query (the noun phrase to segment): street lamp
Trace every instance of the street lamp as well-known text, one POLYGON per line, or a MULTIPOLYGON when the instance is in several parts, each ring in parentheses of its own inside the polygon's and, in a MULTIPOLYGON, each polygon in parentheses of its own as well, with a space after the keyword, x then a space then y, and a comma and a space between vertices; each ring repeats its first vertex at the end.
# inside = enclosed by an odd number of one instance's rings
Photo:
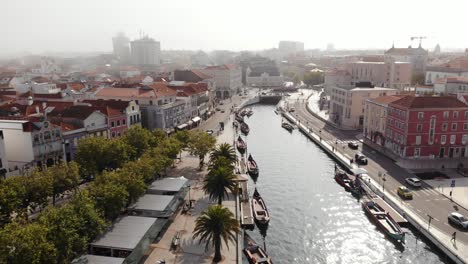
POLYGON ((190 209, 192 207, 190 194, 191 186, 189 183, 187 187, 188 187, 188 194, 190 209))

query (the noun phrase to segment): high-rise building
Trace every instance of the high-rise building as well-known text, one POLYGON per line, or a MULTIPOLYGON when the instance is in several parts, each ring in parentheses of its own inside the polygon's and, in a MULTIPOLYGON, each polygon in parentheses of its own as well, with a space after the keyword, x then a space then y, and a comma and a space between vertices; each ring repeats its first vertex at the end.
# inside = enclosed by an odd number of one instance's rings
POLYGON ((146 36, 140 39, 131 42, 131 53, 132 63, 136 65, 143 66, 155 66, 160 65, 161 61, 161 55, 160 42, 146 36))
POLYGON ((293 41, 280 41, 279 44, 278 49, 282 56, 287 56, 296 55, 299 53, 305 52, 304 51, 304 44, 303 42, 293 41))
POLYGON ((120 32, 116 36, 112 38, 113 44, 113 50, 114 56, 118 58, 120 61, 124 62, 128 62, 130 58, 130 44, 129 46, 130 41, 128 37, 126 37, 124 33, 120 32))

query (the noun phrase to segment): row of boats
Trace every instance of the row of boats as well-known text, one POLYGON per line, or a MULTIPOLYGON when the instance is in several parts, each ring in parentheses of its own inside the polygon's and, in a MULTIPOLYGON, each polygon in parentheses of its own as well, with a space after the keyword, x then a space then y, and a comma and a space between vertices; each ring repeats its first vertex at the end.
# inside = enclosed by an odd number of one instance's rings
MULTIPOLYGON (((253 215, 256 224, 259 229, 266 229, 270 220, 270 215, 265 202, 256 187, 255 187, 252 198, 250 201, 253 215)), ((243 252, 250 264, 269 264, 273 263, 271 259, 268 255, 265 249, 258 245, 256 243, 246 232, 244 237, 246 238, 245 245, 243 252)), ((257 163, 250 153, 246 160, 246 168, 247 172, 256 183, 259 173, 259 167, 257 163)), ((244 116, 250 116, 253 114, 252 110, 244 109, 235 115, 235 119, 238 123, 237 128, 240 124, 242 134, 247 135, 249 131, 247 124, 244 121, 244 116)), ((247 142, 239 135, 236 141, 236 147, 240 154, 243 155, 247 152, 247 142)), ((236 124, 234 124, 235 128, 236 124)))
MULTIPOLYGON (((399 244, 404 243, 405 239, 405 233, 402 229, 400 225, 395 221, 391 215, 387 212, 375 201, 371 198, 375 195, 367 194, 369 197, 363 200, 361 204, 365 212, 368 216, 376 225, 380 230, 384 233, 393 241, 399 244)), ((365 184, 359 174, 357 176, 349 175, 344 171, 336 167, 335 168, 335 181, 344 188, 347 192, 351 192, 353 195, 359 199, 365 194, 365 190, 362 186, 365 184)))

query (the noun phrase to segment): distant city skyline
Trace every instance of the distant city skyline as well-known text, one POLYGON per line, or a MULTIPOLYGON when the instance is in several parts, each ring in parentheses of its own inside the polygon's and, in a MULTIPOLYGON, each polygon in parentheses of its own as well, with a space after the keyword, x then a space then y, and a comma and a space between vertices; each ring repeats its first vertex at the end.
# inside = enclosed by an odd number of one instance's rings
MULTIPOLYGON (((396 47, 406 47, 410 45, 412 36, 426 36, 423 47, 432 51, 438 42, 443 51, 449 49, 464 49, 468 40, 468 36, 455 32, 456 25, 464 25, 464 11, 468 4, 458 0, 446 0, 444 6, 434 5, 426 5, 421 1, 411 1, 395 0, 386 4, 376 1, 364 0, 359 3, 341 0, 314 2, 303 0, 290 1, 287 6, 264 0, 253 1, 241 0, 229 4, 214 0, 196 1, 118 1, 103 0, 101 1, 19 0, 2 2, 4 13, 0 18, 2 42, 0 42, 0 55, 24 53, 40 54, 46 52, 76 52, 80 53, 99 52, 112 53, 112 38, 119 32, 123 32, 132 40, 137 39, 142 32, 161 43, 161 50, 231 50, 235 51, 277 48, 280 40, 302 41, 306 49, 326 49, 328 43, 332 43, 336 49, 389 49, 394 42, 396 47)), ((418 41, 414 40, 413 47, 418 45, 418 41)))

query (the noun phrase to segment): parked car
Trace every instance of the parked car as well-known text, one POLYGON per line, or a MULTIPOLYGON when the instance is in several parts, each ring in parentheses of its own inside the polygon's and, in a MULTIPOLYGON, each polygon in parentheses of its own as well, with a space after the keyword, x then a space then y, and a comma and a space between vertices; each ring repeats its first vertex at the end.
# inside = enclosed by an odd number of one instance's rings
POLYGON ((224 102, 222 101, 219 102, 220 105, 224 105, 224 102))
POLYGON ((421 187, 422 183, 418 178, 406 178, 405 180, 407 184, 408 184, 414 187, 421 187))
POLYGON ((413 195, 412 193, 407 187, 403 186, 399 186, 397 190, 397 194, 404 199, 413 199, 413 195))
POLYGON ((460 227, 466 229, 468 228, 468 219, 467 219, 461 214, 457 212, 452 212, 448 217, 448 222, 455 225, 460 227))
POLYGON ((205 132, 210 135, 211 135, 215 132, 212 130, 206 130, 205 132))
POLYGON ((355 154, 355 162, 360 165, 366 165, 368 164, 368 160, 367 159, 364 155, 360 154, 355 154))
POLYGON ((358 144, 355 142, 349 142, 348 145, 349 148, 354 149, 358 149, 358 144))
POLYGON ((295 108, 293 107, 292 106, 289 110, 289 112, 295 112, 295 108))
POLYGON ((225 113, 225 110, 223 109, 221 109, 221 113, 225 113))
POLYGON ((217 111, 221 111, 221 108, 217 107, 216 108, 215 110, 217 111))

